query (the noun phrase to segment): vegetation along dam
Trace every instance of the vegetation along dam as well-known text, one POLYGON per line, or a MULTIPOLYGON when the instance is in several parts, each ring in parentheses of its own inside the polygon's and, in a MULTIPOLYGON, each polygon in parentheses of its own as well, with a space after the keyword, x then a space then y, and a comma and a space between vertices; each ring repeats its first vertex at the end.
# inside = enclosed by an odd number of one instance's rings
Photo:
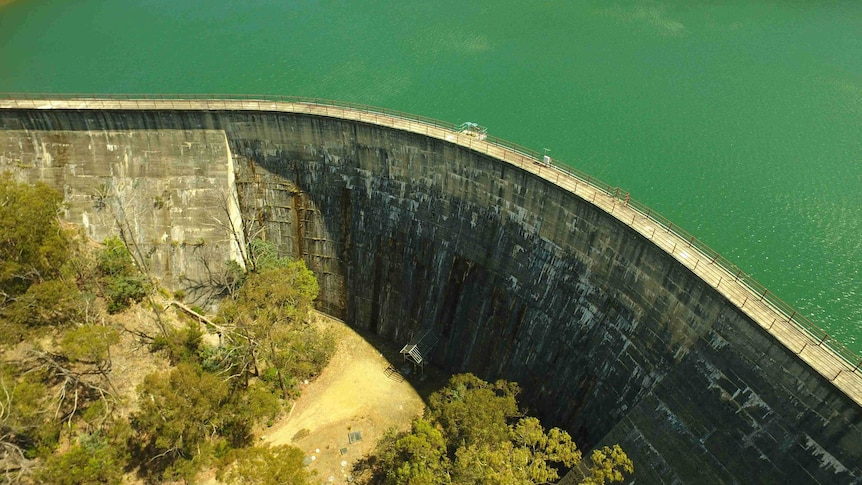
POLYGON ((243 240, 258 235, 276 243, 283 254, 304 259, 320 280, 319 309, 401 346, 415 342, 426 360, 448 371, 519 381, 524 390, 522 400, 550 424, 568 429, 583 448, 619 442, 636 464, 636 483, 862 483, 862 379, 857 358, 714 252, 614 188, 558 168, 538 154, 489 137, 476 125, 455 126, 380 109, 290 98, 224 99, 30 99, 10 95, 0 100, 0 168, 28 181, 43 180, 65 193, 67 218, 98 240, 122 230, 168 285, 185 288, 201 300, 213 297, 226 259, 242 260, 243 240))

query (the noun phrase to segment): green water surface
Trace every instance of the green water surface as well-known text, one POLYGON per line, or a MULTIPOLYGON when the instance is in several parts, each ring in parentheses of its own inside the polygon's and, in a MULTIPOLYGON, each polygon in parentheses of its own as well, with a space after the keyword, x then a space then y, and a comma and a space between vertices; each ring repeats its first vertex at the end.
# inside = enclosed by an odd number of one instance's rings
POLYGON ((862 10, 860 1, 522 1, 506 0, 484 1, 196 1, 18 0, 0 8, 0 92, 175 93, 258 93, 312 96, 383 106, 454 122, 474 121, 489 127, 490 133, 536 149, 549 148, 553 157, 622 188, 699 237, 857 352, 862 350, 862 10))

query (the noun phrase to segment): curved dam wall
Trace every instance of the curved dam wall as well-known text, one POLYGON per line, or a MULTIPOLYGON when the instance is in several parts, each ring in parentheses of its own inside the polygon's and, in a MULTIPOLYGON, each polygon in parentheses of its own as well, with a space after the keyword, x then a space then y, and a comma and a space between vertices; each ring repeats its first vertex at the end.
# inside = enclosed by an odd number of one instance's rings
POLYGON ((862 483, 862 433, 858 400, 846 387, 858 385, 858 374, 816 364, 808 344, 786 339, 750 316, 751 304, 735 304, 730 286, 704 276, 703 268, 683 262, 690 254, 667 246, 654 233, 619 218, 615 204, 575 187, 561 173, 511 163, 452 134, 423 133, 402 129, 385 117, 359 121, 331 113, 292 113, 232 104, 221 110, 201 110, 190 108, 108 104, 101 109, 0 109, 0 168, 27 180, 45 180, 65 192, 69 205, 67 217, 97 238, 123 229, 141 245, 154 270, 170 284, 186 286, 206 297, 223 260, 237 257, 234 235, 239 226, 275 242, 284 254, 304 258, 321 281, 320 309, 401 346, 423 335, 436 343, 426 357, 449 372, 470 371, 487 379, 504 378, 520 382, 523 402, 552 425, 567 428, 583 448, 619 442, 636 464, 636 483, 862 483), (132 207, 118 218, 118 202, 132 207))

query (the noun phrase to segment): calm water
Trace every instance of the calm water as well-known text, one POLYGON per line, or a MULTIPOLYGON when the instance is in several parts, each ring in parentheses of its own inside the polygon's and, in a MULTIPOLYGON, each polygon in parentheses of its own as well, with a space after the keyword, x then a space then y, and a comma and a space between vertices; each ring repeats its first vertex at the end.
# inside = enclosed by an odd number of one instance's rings
POLYGON ((195 1, 18 0, 0 8, 0 91, 29 92, 166 93, 266 93, 322 97, 389 107, 454 122, 477 121, 493 134, 536 149, 550 148, 552 156, 626 190, 711 245, 857 352, 862 351, 862 28, 862 2, 801 0, 701 2, 465 1, 195 1))

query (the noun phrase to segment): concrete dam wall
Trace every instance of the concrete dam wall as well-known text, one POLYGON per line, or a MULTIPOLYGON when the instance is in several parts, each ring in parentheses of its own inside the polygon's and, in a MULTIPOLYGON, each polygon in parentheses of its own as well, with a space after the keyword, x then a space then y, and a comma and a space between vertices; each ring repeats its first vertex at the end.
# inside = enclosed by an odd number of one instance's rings
POLYGON ((320 309, 401 346, 421 336, 437 341, 426 357, 444 370, 519 381, 523 389, 522 402, 551 425, 566 428, 584 449, 619 442, 636 464, 636 483, 862 483, 862 389, 859 372, 786 322, 755 293, 745 289, 682 240, 616 198, 555 169, 527 162, 515 152, 457 132, 379 113, 297 103, 113 101, 0 102, 0 167, 27 181, 43 180, 64 192, 69 205, 65 216, 97 239, 121 231, 138 242, 155 272, 169 285, 186 287, 201 298, 213 297, 222 262, 237 258, 244 230, 275 242, 283 254, 305 259, 321 281, 320 309))

